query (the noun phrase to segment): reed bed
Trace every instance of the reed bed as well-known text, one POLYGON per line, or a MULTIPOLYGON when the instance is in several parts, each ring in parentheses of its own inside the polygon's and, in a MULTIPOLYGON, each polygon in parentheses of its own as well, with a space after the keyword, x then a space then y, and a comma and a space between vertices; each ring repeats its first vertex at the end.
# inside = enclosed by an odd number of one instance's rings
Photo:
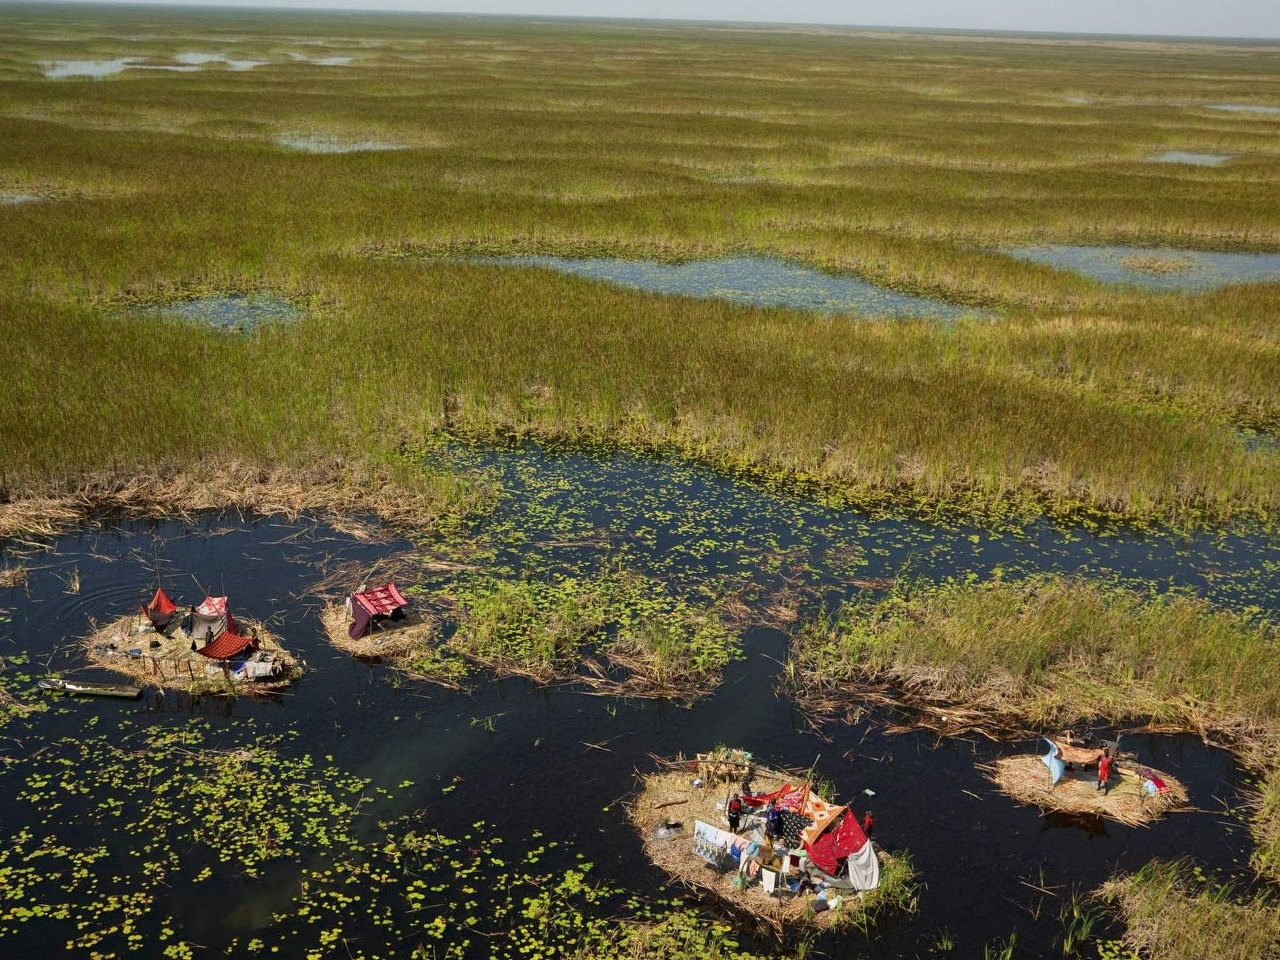
POLYGON ((210 673, 207 668, 217 663, 190 649, 190 640, 176 627, 169 633, 160 633, 151 628, 149 621, 137 615, 127 615, 96 629, 80 642, 89 663, 129 677, 141 686, 153 686, 181 691, 193 695, 259 695, 280 692, 302 678, 306 666, 282 646, 280 639, 260 621, 245 617, 236 619, 249 634, 257 637, 259 648, 273 655, 283 666, 283 673, 276 679, 235 682, 224 672, 210 673), (129 649, 141 649, 141 655, 136 657, 127 654, 129 649), (161 643, 157 649, 149 645, 154 641, 161 643))
MULTIPOLYGON (((811 897, 768 897, 758 884, 740 891, 732 882, 736 872, 719 875, 692 851, 693 821, 697 819, 727 829, 723 806, 737 784, 708 781, 701 788, 691 785, 695 774, 689 761, 665 761, 663 770, 642 777, 640 792, 628 803, 628 812, 649 859, 679 883, 717 897, 742 912, 759 917, 780 931, 786 928, 836 929, 853 926, 865 927, 891 905, 914 910, 913 875, 907 858, 876 850, 881 862, 881 885, 875 891, 845 894, 839 910, 814 913, 811 897), (654 831, 677 821, 682 828, 665 838, 654 831)), ((806 777, 754 765, 753 788, 760 793, 772 792, 787 783, 797 785, 806 777)))
POLYGON ((138 516, 190 518, 198 512, 232 510, 265 516, 283 516, 293 520, 306 511, 318 511, 359 539, 369 539, 380 534, 349 514, 371 513, 392 529, 422 529, 440 526, 484 507, 490 495, 479 484, 415 469, 336 461, 304 468, 222 461, 86 477, 63 485, 64 493, 50 497, 27 497, 0 504, 0 538, 48 538, 101 512, 138 516))
POLYGON ((6 503, 74 489, 78 476, 152 474, 168 463, 375 464, 451 430, 479 437, 584 438, 681 453, 727 469, 839 491, 855 503, 997 514, 1113 515, 1196 524, 1277 515, 1280 458, 1244 448, 1232 427, 1280 428, 1275 283, 1172 296, 1126 292, 992 252, 1022 242, 1127 243, 1205 249, 1280 249, 1280 202, 1268 120, 1195 108, 1213 98, 1268 103, 1280 54, 1270 47, 1161 44, 1146 48, 867 34, 705 30, 694 58, 679 27, 574 23, 518 28, 492 21, 398 18, 261 17, 234 27, 217 13, 166 12, 159 27, 115 10, 58 20, 54 47, 48 21, 18 13, 5 23, 0 186, 62 199, 1 208, 0 318, 18 349, 0 393, 0 482, 6 503), (998 319, 947 324, 822 316, 639 293, 542 271, 442 262, 477 251, 685 259, 750 251, 998 311, 998 319), (167 59, 184 37, 218 33, 269 64, 241 73, 131 71, 99 82, 40 80, 38 60, 121 55, 112 36, 154 34, 143 54, 167 59), (129 314, 126 305, 241 291, 271 292, 308 307, 303 321, 238 337, 129 314), (378 42, 338 71, 290 62, 287 54, 307 32, 378 42), (379 153, 299 155, 273 143, 283 129, 417 146, 379 153), (1155 149, 1208 149, 1242 158, 1218 169, 1144 163, 1155 149))
POLYGON ((1110 790, 1104 795, 1087 773, 1067 772, 1057 785, 1051 785, 1048 770, 1037 756, 1002 757, 986 769, 987 775, 1005 794, 1022 803, 1034 805, 1042 809, 1110 819, 1129 826, 1145 825, 1187 803, 1187 793, 1180 781, 1166 773, 1155 771, 1167 788, 1154 795, 1148 795, 1142 789, 1143 776, 1137 768, 1116 763, 1112 768, 1110 790))

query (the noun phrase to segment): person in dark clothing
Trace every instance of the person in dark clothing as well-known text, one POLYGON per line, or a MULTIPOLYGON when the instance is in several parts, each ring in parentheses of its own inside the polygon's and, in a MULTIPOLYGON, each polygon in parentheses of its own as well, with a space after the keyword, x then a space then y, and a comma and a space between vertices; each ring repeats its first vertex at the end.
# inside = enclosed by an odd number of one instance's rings
POLYGON ((752 782, 754 777, 754 771, 752 765, 748 764, 741 785, 741 794, 750 796, 753 791, 753 786, 752 782))
POLYGON ((875 822, 872 813, 869 809, 865 814, 862 824, 863 832, 868 839, 872 838, 875 822))
POLYGON ((1104 792, 1104 796, 1108 795, 1110 774, 1113 761, 1109 748, 1105 748, 1098 764, 1098 776, 1096 789, 1100 789, 1104 792))
POLYGON ((740 820, 743 806, 741 798, 738 793, 734 793, 727 805, 727 815, 731 832, 735 833, 739 832, 740 820))
POLYGON ((781 837, 783 830, 782 812, 778 808, 775 800, 770 800, 767 805, 765 817, 766 817, 765 827, 766 837, 773 839, 781 837))

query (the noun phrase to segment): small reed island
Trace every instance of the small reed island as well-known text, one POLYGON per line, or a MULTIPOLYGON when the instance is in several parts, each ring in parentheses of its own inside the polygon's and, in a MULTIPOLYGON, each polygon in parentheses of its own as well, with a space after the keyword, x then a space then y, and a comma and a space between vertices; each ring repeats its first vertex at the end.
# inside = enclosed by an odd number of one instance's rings
POLYGON ((411 606, 393 581, 373 588, 362 586, 360 590, 348 596, 343 604, 327 603, 320 617, 330 642, 339 649, 357 658, 397 662, 434 639, 438 631, 438 623, 411 606))
POLYGON ((1055 738, 1043 737, 1046 753, 1002 758, 986 768, 987 776, 1006 794, 1021 802, 1035 805, 1045 810, 1104 817, 1131 826, 1147 824, 1187 802, 1187 793, 1183 785, 1171 775, 1140 764, 1135 754, 1120 752, 1119 740, 1090 743, 1067 733, 1055 738))
POLYGON ((864 924, 871 915, 892 903, 913 910, 916 897, 909 860, 903 855, 889 857, 867 835, 875 827, 869 811, 861 822, 852 808, 821 797, 814 789, 811 774, 790 774, 755 764, 750 752, 722 747, 694 759, 660 760, 662 769, 642 778, 642 789, 628 809, 649 858, 678 882, 714 895, 770 924, 779 933, 787 926, 825 928, 864 924))
POLYGON ((140 684, 179 690, 192 694, 258 694, 282 690, 303 676, 304 664, 292 656, 260 621, 232 616, 225 597, 208 597, 182 615, 163 589, 158 589, 151 602, 136 615, 128 615, 100 628, 81 642, 91 664, 128 676, 140 684))

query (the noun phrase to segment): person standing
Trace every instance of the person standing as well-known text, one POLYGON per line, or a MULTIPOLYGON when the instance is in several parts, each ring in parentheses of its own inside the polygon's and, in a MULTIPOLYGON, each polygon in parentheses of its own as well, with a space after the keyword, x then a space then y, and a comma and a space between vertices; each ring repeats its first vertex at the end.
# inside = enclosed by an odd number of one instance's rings
POLYGON ((867 809, 862 824, 863 832, 868 839, 872 838, 875 822, 871 811, 867 809))
POLYGON ((740 795, 735 792, 728 802, 726 809, 730 830, 730 832, 737 834, 739 830, 741 813, 743 804, 740 795))
POLYGON ((1113 760, 1110 754, 1110 748, 1104 748, 1103 754, 1098 763, 1098 776, 1096 789, 1101 789, 1106 797, 1109 792, 1109 781, 1113 760))
POLYGON ((781 836, 782 832, 782 812, 777 808, 776 800, 770 799, 766 809, 766 819, 765 828, 766 836, 770 839, 775 839, 781 836))

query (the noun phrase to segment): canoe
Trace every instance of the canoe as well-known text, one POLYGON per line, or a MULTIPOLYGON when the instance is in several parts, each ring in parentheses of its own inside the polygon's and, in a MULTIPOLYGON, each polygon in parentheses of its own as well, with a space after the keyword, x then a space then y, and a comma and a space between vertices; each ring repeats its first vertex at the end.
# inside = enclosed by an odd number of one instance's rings
POLYGON ((137 686, 97 683, 69 680, 59 677, 40 678, 36 683, 40 689, 78 695, 111 697, 129 699, 138 699, 143 692, 137 686))

